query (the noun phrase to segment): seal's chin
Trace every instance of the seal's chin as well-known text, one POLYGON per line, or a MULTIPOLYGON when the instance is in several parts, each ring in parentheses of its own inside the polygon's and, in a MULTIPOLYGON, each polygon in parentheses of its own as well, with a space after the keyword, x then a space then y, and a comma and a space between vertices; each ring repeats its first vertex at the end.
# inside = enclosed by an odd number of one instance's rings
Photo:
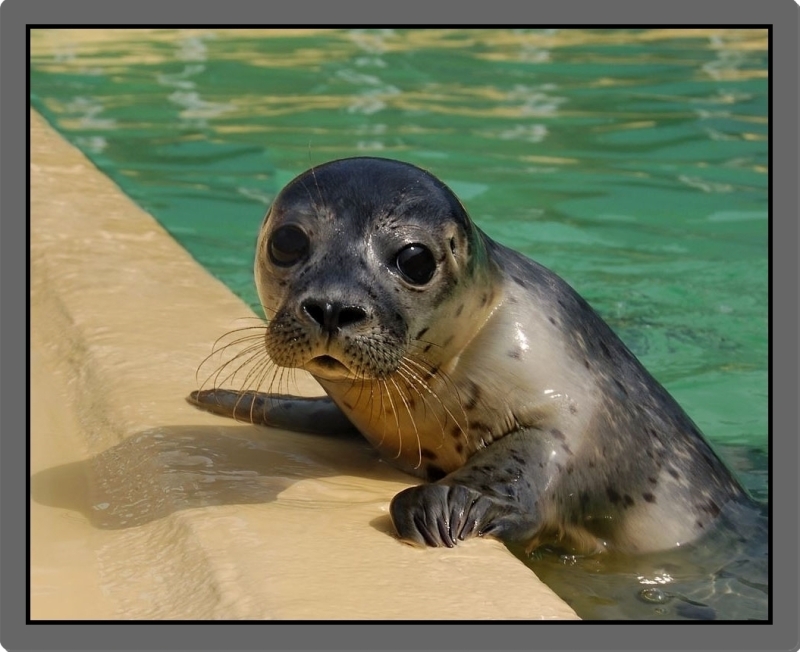
POLYGON ((326 379, 337 380, 352 376, 352 372, 342 363, 338 360, 328 355, 321 355, 313 358, 302 366, 313 375, 322 377, 326 379))

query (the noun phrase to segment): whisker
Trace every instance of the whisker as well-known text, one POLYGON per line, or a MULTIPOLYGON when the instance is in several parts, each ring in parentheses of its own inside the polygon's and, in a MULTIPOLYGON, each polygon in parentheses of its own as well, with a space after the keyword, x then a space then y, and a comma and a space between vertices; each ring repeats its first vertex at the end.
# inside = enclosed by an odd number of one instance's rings
MULTIPOLYGON (((259 342, 263 341, 262 334, 254 334, 238 338, 222 347, 212 349, 211 353, 204 358, 199 364, 195 374, 195 378, 199 383, 199 374, 201 369, 215 356, 221 356, 226 350, 232 346, 240 345, 248 341, 259 342)), ((219 342, 220 337, 216 342, 219 342)), ((215 341, 215 348, 217 344, 215 341)))
POLYGON ((261 345, 254 344, 241 351, 218 367, 215 371, 208 376, 203 386, 213 377, 212 387, 218 387, 223 383, 234 378, 239 371, 244 367, 250 364, 261 356, 266 356, 266 352, 261 345), (220 377, 228 367, 237 362, 240 364, 220 382, 220 377), (246 358, 242 363, 241 358, 246 358))
MULTIPOLYGON (((408 355, 403 355, 403 361, 414 365, 424 373, 429 375, 434 374, 438 376, 447 387, 448 391, 451 391, 455 396, 458 404, 464 416, 464 420, 469 422, 469 418, 465 410, 458 387, 446 372, 441 369, 436 367, 423 359, 416 359, 408 355)), ((428 388, 428 383, 421 377, 421 382, 428 388)))
POLYGON ((234 334, 249 330, 256 330, 265 331, 269 326, 262 320, 258 318, 249 318, 252 319, 258 319, 259 324, 251 326, 245 326, 230 330, 219 337, 215 340, 212 346, 212 350, 216 352, 220 341, 234 334))
POLYGON ((398 459, 402 453, 402 431, 401 431, 398 413, 391 395, 391 392, 385 380, 382 380, 386 394, 395 417, 397 429, 398 445, 398 451, 394 459, 398 459))
POLYGON ((260 301, 259 304, 265 316, 266 317, 268 317, 271 313, 273 316, 277 313, 277 309, 273 309, 269 308, 262 303, 260 301))
POLYGON ((319 200, 320 205, 324 205, 324 199, 321 187, 320 186, 318 180, 316 176, 316 171, 314 166, 311 165, 310 172, 312 176, 319 200))
MULTIPOLYGON (((402 360, 399 369, 401 369, 418 381, 420 387, 421 387, 436 400, 453 422, 465 436, 468 434, 469 424, 469 418, 458 396, 456 401, 461 410, 464 420, 464 426, 455 416, 448 406, 442 399, 419 374, 411 368, 408 363, 414 363, 414 361, 406 356, 402 360)), ((442 426, 443 434, 446 421, 442 426)))
POLYGON ((410 407, 407 401, 394 378, 390 378, 390 379, 397 390, 399 398, 403 401, 407 411, 414 430, 418 447, 418 464, 413 468, 417 469, 421 467, 422 461, 422 450, 420 438, 416 423, 410 407))
MULTIPOLYGON (((429 403, 428 399, 419 389, 417 385, 424 387, 436 400, 445 412, 448 410, 438 395, 425 385, 419 378, 415 376, 407 369, 398 369, 397 374, 404 379, 409 391, 413 389, 423 402, 423 409, 428 408, 433 415, 440 430, 441 438, 439 445, 436 450, 441 449, 445 442, 447 416, 446 413, 443 420, 437 410, 429 403)), ((463 431, 460 424, 456 421, 456 425, 463 431)))
MULTIPOLYGON (((256 391, 265 377, 265 371, 277 365, 267 356, 265 354, 262 359, 257 361, 247 373, 241 387, 242 391, 250 391, 253 387, 256 391)), ((243 366, 239 368, 239 370, 243 368, 243 366)))

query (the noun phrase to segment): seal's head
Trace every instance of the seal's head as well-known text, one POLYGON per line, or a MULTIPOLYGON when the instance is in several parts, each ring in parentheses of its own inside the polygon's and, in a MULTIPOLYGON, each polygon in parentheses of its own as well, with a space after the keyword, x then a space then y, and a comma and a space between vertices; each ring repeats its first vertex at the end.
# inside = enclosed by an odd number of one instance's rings
POLYGON ((266 348, 273 361, 283 367, 302 368, 327 381, 384 379, 397 371, 406 359, 425 355, 425 365, 436 366, 460 344, 457 337, 447 342, 437 341, 437 324, 467 307, 457 298, 477 283, 486 282, 484 236, 471 222, 456 196, 436 177, 410 164, 380 158, 349 158, 313 168, 294 179, 277 196, 262 225, 257 245, 255 275, 258 292, 269 323, 266 336, 266 348))

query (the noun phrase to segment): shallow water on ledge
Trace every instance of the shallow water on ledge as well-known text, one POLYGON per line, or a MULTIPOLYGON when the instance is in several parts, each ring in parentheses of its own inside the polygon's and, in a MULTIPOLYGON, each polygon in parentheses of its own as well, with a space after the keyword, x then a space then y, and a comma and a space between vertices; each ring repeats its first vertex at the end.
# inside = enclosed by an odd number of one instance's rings
MULTIPOLYGON (((312 165, 343 156, 372 155, 399 158, 427 168, 451 186, 478 224, 491 236, 554 269, 594 305, 651 372, 671 391, 757 498, 767 500, 768 81, 766 30, 542 30, 531 30, 34 30, 31 35, 31 99, 33 106, 157 219, 207 268, 258 310, 251 270, 255 234, 272 197, 290 178, 312 165)), ((559 592, 577 591, 577 612, 598 617, 662 617, 651 603, 627 616, 624 606, 599 608, 579 595, 601 594, 626 574, 611 566, 596 590, 594 561, 568 560, 572 575, 563 574, 565 559, 554 553, 533 561, 533 568, 559 592)))
MULTIPOLYGON (((677 621, 712 620, 764 620, 768 618, 769 584, 766 495, 755 494, 760 500, 754 505, 730 505, 724 509, 717 527, 702 539, 690 545, 665 552, 634 556, 602 554, 588 556, 574 555, 550 548, 540 549, 529 555, 517 547, 510 546, 511 551, 535 572, 539 578, 556 591, 583 619, 677 621)), ((740 477, 766 466, 765 454, 761 450, 739 446, 720 448, 721 457, 732 462, 731 466, 740 477)))

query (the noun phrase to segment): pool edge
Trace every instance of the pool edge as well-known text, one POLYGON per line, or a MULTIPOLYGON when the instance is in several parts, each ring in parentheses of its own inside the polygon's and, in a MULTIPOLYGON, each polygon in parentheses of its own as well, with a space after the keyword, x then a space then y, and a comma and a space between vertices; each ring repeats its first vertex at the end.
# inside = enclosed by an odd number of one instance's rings
MULTIPOLYGON (((368 457, 338 471, 340 475, 322 476, 317 469, 353 450, 351 442, 300 439, 291 433, 270 430, 270 454, 277 461, 291 458, 295 449, 315 460, 314 476, 287 484, 284 476, 268 479, 281 486, 274 500, 243 507, 236 503, 165 510, 162 518, 137 522, 96 518, 109 505, 81 482, 110 460, 126 462, 104 480, 114 484, 133 462, 143 485, 152 481, 155 493, 163 488, 166 451, 159 442, 183 437, 230 443, 265 433, 194 410, 181 399, 194 388, 194 371, 214 341, 239 318, 253 316, 248 307, 199 265, 148 215, 33 111, 31 115, 31 615, 33 619, 250 619, 447 620, 577 619, 572 610, 497 542, 477 540, 453 550, 419 550, 400 544, 385 531, 386 507, 392 495, 412 481, 391 470, 376 479, 358 477, 358 470, 380 468, 368 457), (339 492, 349 497, 329 508, 324 500, 314 507, 315 496, 339 492), (81 487, 58 493, 65 479, 81 487)), ((298 392, 320 393, 307 378, 299 378, 298 392)))

